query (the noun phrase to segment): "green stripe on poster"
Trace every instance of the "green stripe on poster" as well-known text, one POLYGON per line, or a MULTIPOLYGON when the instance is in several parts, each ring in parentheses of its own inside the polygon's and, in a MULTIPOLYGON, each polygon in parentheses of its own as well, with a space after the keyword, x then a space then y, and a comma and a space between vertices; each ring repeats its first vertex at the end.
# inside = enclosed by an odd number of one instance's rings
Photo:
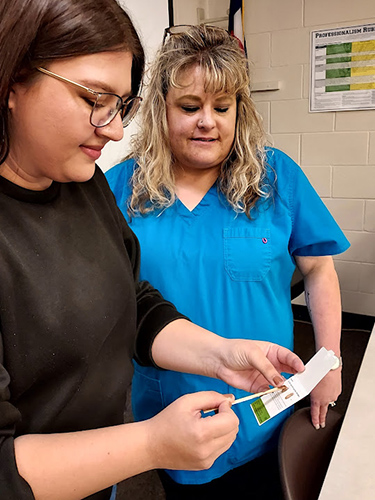
POLYGON ((328 45, 326 49, 326 54, 329 55, 335 54, 350 53, 352 52, 352 43, 350 42, 348 43, 344 43, 338 44, 328 45))
POLYGON ((330 86, 326 86, 325 89, 326 92, 332 92, 349 91, 350 89, 350 85, 334 85, 330 86))
POLYGON ((326 71, 326 79, 337 78, 351 77, 351 68, 339 68, 337 69, 331 69, 326 71))

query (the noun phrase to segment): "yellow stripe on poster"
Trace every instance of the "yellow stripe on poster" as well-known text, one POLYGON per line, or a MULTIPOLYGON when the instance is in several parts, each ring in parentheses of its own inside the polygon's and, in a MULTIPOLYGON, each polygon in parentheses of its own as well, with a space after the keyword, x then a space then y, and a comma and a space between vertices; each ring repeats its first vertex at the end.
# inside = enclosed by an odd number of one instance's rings
POLYGON ((351 84, 350 86, 350 90, 368 90, 375 89, 375 82, 371 83, 355 84, 351 84))
POLYGON ((351 70, 351 76, 374 76, 374 80, 375 78, 375 66, 365 66, 361 67, 352 67, 351 70))
POLYGON ((362 52, 375 51, 375 40, 367 40, 369 41, 352 42, 352 52, 362 52))

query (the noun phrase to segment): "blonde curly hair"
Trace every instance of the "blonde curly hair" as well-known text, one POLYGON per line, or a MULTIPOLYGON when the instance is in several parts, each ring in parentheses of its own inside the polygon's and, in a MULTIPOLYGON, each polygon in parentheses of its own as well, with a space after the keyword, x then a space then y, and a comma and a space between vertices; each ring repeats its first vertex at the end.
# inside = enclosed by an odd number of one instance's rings
POLYGON ((166 96, 170 87, 181 88, 179 77, 188 68, 198 65, 204 73, 205 91, 210 93, 225 92, 236 96, 237 106, 237 114, 235 138, 231 149, 227 157, 222 163, 217 184, 218 188, 235 211, 245 213, 250 217, 250 211, 260 197, 266 197, 267 193, 262 188, 266 177, 265 152, 266 136, 263 129, 260 117, 250 96, 250 86, 247 60, 236 39, 232 37, 223 29, 206 25, 190 26, 185 32, 172 34, 158 52, 149 72, 149 80, 146 97, 142 106, 140 132, 132 140, 132 152, 128 157, 134 158, 137 164, 132 179, 132 193, 129 203, 129 215, 144 214, 169 207, 175 202, 174 159, 170 146, 166 110, 166 96))

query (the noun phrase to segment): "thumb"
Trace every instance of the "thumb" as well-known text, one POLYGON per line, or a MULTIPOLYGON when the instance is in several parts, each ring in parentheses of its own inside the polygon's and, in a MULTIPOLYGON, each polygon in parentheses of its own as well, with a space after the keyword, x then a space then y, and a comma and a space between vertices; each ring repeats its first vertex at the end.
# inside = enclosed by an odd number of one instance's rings
POLYGON ((195 410, 200 410, 204 411, 215 410, 219 408, 223 403, 227 403, 229 409, 235 398, 233 394, 226 394, 224 395, 214 391, 202 391, 190 395, 193 396, 192 401, 195 410))
POLYGON ((229 398, 229 397, 223 400, 218 407, 218 413, 222 413, 225 412, 227 413, 232 411, 231 409, 233 401, 234 401, 234 396, 231 398, 229 398))
POLYGON ((252 363, 253 367, 257 369, 266 379, 270 385, 277 387, 282 385, 285 381, 284 377, 277 371, 275 367, 267 357, 263 354, 260 356, 256 356, 252 359, 252 363))

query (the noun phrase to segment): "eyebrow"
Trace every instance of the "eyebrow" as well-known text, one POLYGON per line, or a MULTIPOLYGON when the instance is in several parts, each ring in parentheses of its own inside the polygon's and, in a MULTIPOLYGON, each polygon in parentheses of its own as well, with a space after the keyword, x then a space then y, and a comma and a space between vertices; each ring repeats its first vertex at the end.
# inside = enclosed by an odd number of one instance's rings
MULTIPOLYGON (((203 101, 200 97, 193 95, 187 94, 177 98, 176 102, 179 103, 183 102, 185 99, 189 99, 194 102, 199 103, 203 101)), ((224 95, 219 97, 213 102, 220 103, 224 103, 229 105, 228 99, 229 100, 231 101, 231 96, 226 96, 224 95)))
MULTIPOLYGON (((199 97, 200 96, 187 94, 177 98, 177 102, 179 102, 185 99, 190 99, 197 102, 201 102, 202 99, 199 97)), ((216 98, 216 101, 223 101, 232 100, 230 99, 234 96, 228 95, 223 95, 216 98)))
POLYGON ((199 102, 201 101, 201 98, 195 95, 186 94, 177 98, 177 101, 180 101, 184 99, 190 99, 199 102))

